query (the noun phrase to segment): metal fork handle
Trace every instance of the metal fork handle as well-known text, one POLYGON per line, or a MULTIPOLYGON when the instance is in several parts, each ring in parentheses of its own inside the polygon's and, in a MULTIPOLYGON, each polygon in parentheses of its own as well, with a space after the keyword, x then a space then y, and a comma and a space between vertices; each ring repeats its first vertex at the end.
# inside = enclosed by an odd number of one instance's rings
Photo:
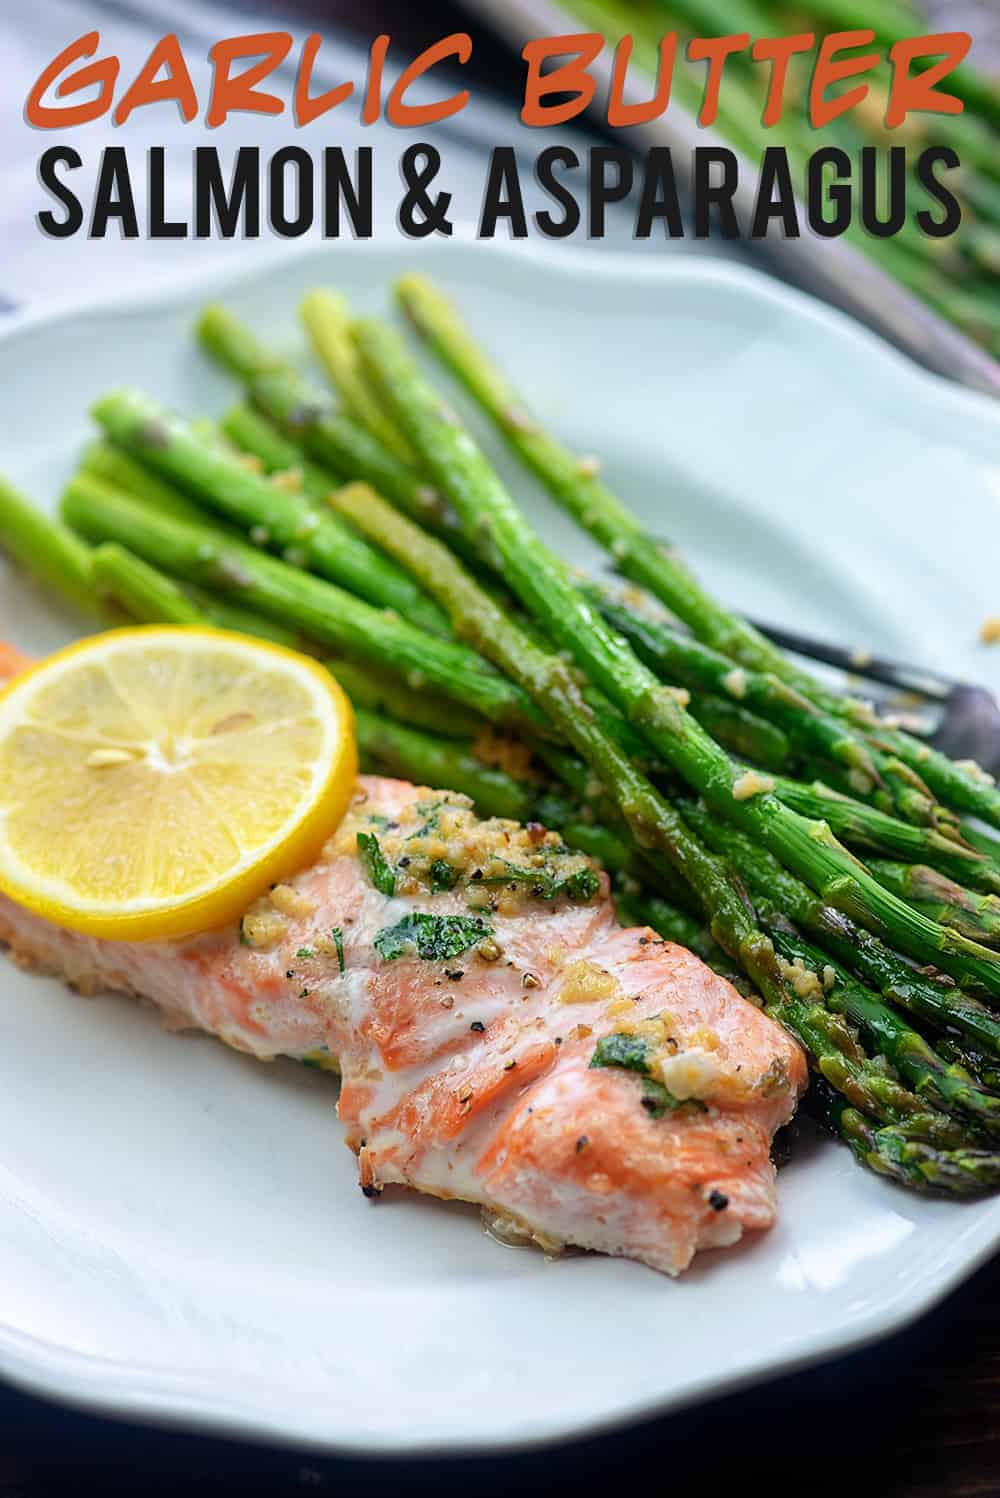
POLYGON ((889 660, 857 650, 833 645, 761 621, 749 621, 773 643, 796 654, 828 664, 850 674, 881 683, 897 690, 914 693, 936 701, 945 701, 956 688, 966 684, 933 671, 889 660))

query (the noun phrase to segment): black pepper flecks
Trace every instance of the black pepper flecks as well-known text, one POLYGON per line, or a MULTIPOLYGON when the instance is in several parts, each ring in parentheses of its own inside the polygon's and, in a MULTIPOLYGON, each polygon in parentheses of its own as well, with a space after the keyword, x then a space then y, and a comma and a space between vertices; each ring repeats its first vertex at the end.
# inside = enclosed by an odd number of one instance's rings
POLYGON ((471 1031, 479 1033, 484 1033, 485 1029, 485 1025, 482 1021, 476 1020, 471 1023, 470 1028, 471 1031))
POLYGON ((578 1137, 575 1144, 575 1152, 578 1154, 587 1148, 590 1139, 585 1134, 578 1137))
POLYGON ((445 970, 445 977, 454 982, 460 981, 464 976, 464 970, 445 970))
POLYGON ((713 1189, 708 1198, 708 1203, 714 1211, 719 1212, 726 1209, 729 1204, 729 1197, 717 1189, 713 1189))

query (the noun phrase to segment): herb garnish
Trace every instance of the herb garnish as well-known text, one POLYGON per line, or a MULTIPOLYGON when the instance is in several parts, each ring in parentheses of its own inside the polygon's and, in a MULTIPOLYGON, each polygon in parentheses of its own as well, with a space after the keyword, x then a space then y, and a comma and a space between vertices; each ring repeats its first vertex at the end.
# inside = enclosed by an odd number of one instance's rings
POLYGON ((302 947, 296 951, 296 958, 302 960, 308 960, 313 958, 315 954, 310 948, 302 947))
POLYGON ((395 960, 414 948, 417 956, 426 960, 445 960, 460 954, 492 934, 492 927, 483 918, 458 915, 437 915, 421 912, 414 912, 407 915, 394 925, 378 931, 373 940, 374 948, 384 960, 395 960))
POLYGON ((339 967, 341 976, 345 971, 346 966, 345 962, 343 938, 343 931, 341 926, 332 928, 330 935, 335 944, 339 967))
POLYGON ((357 846, 371 883, 383 894, 389 897, 394 896, 396 886, 395 873, 386 859, 376 836, 366 833, 357 833, 357 846))
POLYGON ((617 1032, 601 1038, 596 1045, 590 1064, 590 1068, 616 1068, 634 1072, 642 1078, 641 1106, 655 1118, 687 1104, 703 1109, 706 1105, 697 1099, 679 1100, 665 1086, 650 1076, 650 1046, 642 1036, 623 1032, 617 1032))
POLYGON ((440 858, 434 860, 430 867, 431 893, 438 893, 448 891, 454 888, 460 878, 459 871, 445 860, 440 858))
POLYGON ((504 873, 486 878, 479 872, 479 879, 486 885, 500 885, 510 883, 523 883, 531 885, 531 895, 544 900, 554 900, 563 895, 576 902, 584 903, 596 893, 599 887, 599 878, 592 868, 585 866, 562 879, 553 874, 549 867, 533 868, 500 859, 504 873))

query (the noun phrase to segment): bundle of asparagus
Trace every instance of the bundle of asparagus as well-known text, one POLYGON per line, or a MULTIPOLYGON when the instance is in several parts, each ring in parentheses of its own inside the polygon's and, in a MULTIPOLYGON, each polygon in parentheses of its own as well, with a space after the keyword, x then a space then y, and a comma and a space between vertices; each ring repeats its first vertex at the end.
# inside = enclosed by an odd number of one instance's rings
POLYGON ((864 147, 902 146, 913 158, 928 145, 951 147, 962 166, 947 175, 948 186, 961 202, 963 219, 960 231, 946 239, 928 238, 917 226, 913 214, 924 207, 941 216, 916 178, 908 186, 909 215, 901 230, 890 238, 879 238, 853 223, 845 236, 891 275, 995 355, 1000 355, 1000 299, 997 295, 1000 238, 1000 87, 967 60, 950 74, 945 87, 964 102, 962 114, 911 117, 902 128, 889 132, 883 121, 889 90, 889 65, 885 62, 864 77, 870 91, 862 107, 840 115, 815 136, 800 101, 806 98, 817 49, 826 34, 839 31, 872 32, 884 52, 895 42, 928 31, 927 18, 912 0, 881 0, 875 5, 854 0, 688 0, 565 0, 565 9, 614 45, 625 35, 633 36, 632 64, 654 80, 657 72, 660 40, 666 32, 677 32, 678 48, 672 86, 672 103, 697 117, 705 87, 705 64, 684 60, 691 37, 746 33, 753 39, 812 32, 816 48, 793 59, 787 79, 788 101, 780 123, 767 129, 762 122, 768 79, 766 66, 751 61, 749 51, 731 56, 719 97, 716 133, 753 163, 759 163, 768 145, 786 149, 794 183, 804 198, 808 158, 818 145, 838 146, 856 163, 864 147))
POLYGON ((551 493, 602 544, 629 587, 613 592, 575 577, 537 535, 449 404, 444 404, 391 326, 353 319, 344 299, 319 291, 306 299, 303 316, 340 400, 313 385, 220 307, 207 308, 198 327, 203 347, 243 382, 246 398, 216 424, 184 420, 137 392, 112 392, 93 411, 101 432, 63 494, 63 523, 44 518, 7 486, 0 486, 0 534, 25 567, 99 618, 218 623, 327 655, 356 706, 361 756, 368 767, 470 794, 482 813, 544 822, 609 868, 625 914, 691 946, 760 1001, 804 1045, 817 1077, 813 1106, 867 1167, 917 1189, 968 1195, 1000 1183, 1000 793, 976 767, 958 765, 810 677, 704 591, 673 551, 655 542, 598 476, 539 425, 433 285, 409 276, 396 289, 411 322, 551 493))

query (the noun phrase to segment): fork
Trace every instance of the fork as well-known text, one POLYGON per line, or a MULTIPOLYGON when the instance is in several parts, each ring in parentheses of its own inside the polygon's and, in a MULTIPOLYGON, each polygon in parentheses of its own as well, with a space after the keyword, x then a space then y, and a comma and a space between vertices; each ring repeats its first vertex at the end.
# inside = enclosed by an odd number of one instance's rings
POLYGON ((926 709, 917 721, 905 725, 926 737, 935 748, 955 759, 973 759, 989 773, 1000 772, 1000 705, 988 689, 931 671, 812 639, 771 624, 754 621, 756 628, 774 643, 795 654, 918 698, 932 713, 930 722, 926 709))

